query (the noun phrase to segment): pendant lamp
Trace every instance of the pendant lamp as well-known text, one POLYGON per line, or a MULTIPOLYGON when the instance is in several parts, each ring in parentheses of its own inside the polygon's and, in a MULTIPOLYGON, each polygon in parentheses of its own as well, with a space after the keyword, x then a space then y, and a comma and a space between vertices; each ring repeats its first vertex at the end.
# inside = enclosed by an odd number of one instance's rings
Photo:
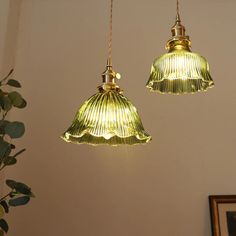
POLYGON ((190 48, 191 46, 191 42, 188 36, 185 35, 185 27, 181 23, 179 11, 179 1, 177 0, 177 13, 175 25, 171 29, 172 33, 172 37, 167 43, 166 48, 169 52, 154 60, 152 65, 150 77, 146 85, 151 91, 155 91, 164 94, 168 93, 173 94, 191 94, 202 91, 205 91, 209 88, 213 87, 214 83, 212 79, 209 71, 209 67, 208 63, 205 58, 195 53, 191 52, 190 48))
POLYGON ((103 83, 102 85, 98 87, 98 92, 87 100, 79 109, 69 129, 63 134, 62 138, 67 142, 71 142, 77 144, 84 144, 98 145, 102 144, 115 145, 128 144, 130 145, 143 143, 147 143, 151 140, 151 136, 145 132, 139 115, 136 109, 128 99, 123 94, 116 81, 118 79, 120 79, 120 75, 113 70, 112 63, 112 32, 113 0, 111 0, 109 46, 108 58, 106 68, 102 75, 103 83))

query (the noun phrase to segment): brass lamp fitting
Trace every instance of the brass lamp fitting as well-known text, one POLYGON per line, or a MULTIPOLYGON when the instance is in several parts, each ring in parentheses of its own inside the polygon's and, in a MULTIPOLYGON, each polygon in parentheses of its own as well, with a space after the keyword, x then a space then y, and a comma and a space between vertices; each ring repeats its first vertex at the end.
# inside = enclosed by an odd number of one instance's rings
POLYGON ((172 28, 171 30, 172 34, 172 38, 167 42, 166 49, 170 50, 168 51, 170 52, 176 49, 184 49, 190 52, 191 42, 188 35, 187 37, 185 34, 185 28, 181 23, 181 21, 179 13, 177 13, 176 18, 175 24, 172 28))
POLYGON ((119 73, 117 73, 113 70, 112 63, 111 59, 109 58, 107 61, 107 65, 105 70, 102 74, 103 81, 103 85, 99 87, 106 91, 111 90, 119 90, 119 87, 116 82, 116 79, 120 79, 121 77, 119 73))

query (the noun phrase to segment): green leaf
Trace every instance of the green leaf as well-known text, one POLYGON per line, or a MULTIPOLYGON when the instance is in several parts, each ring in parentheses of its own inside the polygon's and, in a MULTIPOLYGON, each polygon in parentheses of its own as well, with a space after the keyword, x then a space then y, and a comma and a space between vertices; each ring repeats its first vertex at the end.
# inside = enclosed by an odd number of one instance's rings
POLYGON ((0 134, 5 134, 5 127, 6 127, 8 123, 11 123, 9 121, 5 120, 1 120, 0 123, 0 134))
POLYGON ((15 121, 17 122, 12 122, 8 124, 5 128, 5 133, 9 135, 12 138, 19 138, 23 136, 25 131, 25 127, 23 123, 21 122, 19 122, 15 121))
POLYGON ((22 105, 23 101, 23 100, 22 96, 17 92, 15 91, 10 93, 9 92, 8 96, 11 101, 13 106, 17 107, 22 105))
POLYGON ((9 156, 5 158, 3 162, 5 166, 9 166, 14 165, 17 163, 17 159, 14 157, 9 156))
POLYGON ((9 211, 9 207, 6 201, 4 200, 0 202, 0 204, 4 209, 7 214, 9 211))
POLYGON ((26 184, 19 182, 17 182, 13 180, 6 180, 7 187, 8 185, 11 189, 15 189, 18 192, 25 195, 29 195, 29 197, 32 193, 31 192, 31 188, 26 185, 26 184))
POLYGON ((10 155, 11 149, 11 147, 9 143, 1 139, 0 140, 0 160, 1 160, 5 157, 9 155, 10 155))
POLYGON ((3 206, 1 204, 0 207, 0 219, 4 217, 5 213, 5 210, 3 206))
POLYGON ((17 183, 16 181, 7 179, 6 181, 6 185, 12 189, 15 189, 15 187, 17 183))
POLYGON ((3 219, 0 219, 0 226, 5 233, 7 233, 9 229, 7 222, 3 219))
POLYGON ((4 111, 9 111, 12 107, 12 103, 10 99, 6 96, 1 96, 0 101, 1 106, 4 111))
POLYGON ((21 86, 21 85, 17 80, 11 79, 9 80, 8 80, 7 84, 10 86, 20 88, 21 86))
POLYGON ((20 197, 12 199, 9 200, 9 205, 14 207, 18 206, 25 205, 30 201, 30 197, 28 196, 22 196, 24 197, 20 197))
POLYGON ((10 93, 9 94, 8 96, 12 103, 14 107, 20 108, 21 109, 26 107, 27 103, 25 100, 18 92, 15 91, 10 93))
POLYGON ((23 99, 22 100, 22 104, 18 106, 17 107, 17 108, 22 109, 26 107, 27 106, 27 102, 23 99))
POLYGON ((4 106, 4 99, 5 95, 3 93, 1 89, 0 92, 0 106, 2 110, 4 106))
POLYGON ((31 194, 31 188, 26 185, 26 184, 19 182, 17 182, 15 188, 16 191, 22 194, 29 195, 31 194))

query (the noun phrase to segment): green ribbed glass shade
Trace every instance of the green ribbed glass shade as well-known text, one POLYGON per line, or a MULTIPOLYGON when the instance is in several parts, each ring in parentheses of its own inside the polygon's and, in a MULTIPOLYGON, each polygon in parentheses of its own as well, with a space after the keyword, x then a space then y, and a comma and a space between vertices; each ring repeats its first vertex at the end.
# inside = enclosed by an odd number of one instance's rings
POLYGON ((147 87, 152 91, 156 91, 160 93, 185 94, 183 93, 193 93, 201 91, 205 91, 209 88, 213 87, 214 83, 209 72, 209 67, 208 63, 205 58, 197 54, 187 50, 181 49, 176 49, 172 51, 163 55, 159 58, 155 60, 152 66, 151 73, 150 77, 147 83, 147 87))
POLYGON ((64 134, 62 138, 66 141, 78 144, 84 143, 93 145, 104 144, 115 145, 126 144, 130 145, 149 142, 151 140, 151 136, 145 132, 145 131, 138 113, 136 109, 129 100, 116 89, 112 90, 107 90, 100 89, 99 92, 94 95, 86 101, 78 111, 72 124, 68 130, 64 134))

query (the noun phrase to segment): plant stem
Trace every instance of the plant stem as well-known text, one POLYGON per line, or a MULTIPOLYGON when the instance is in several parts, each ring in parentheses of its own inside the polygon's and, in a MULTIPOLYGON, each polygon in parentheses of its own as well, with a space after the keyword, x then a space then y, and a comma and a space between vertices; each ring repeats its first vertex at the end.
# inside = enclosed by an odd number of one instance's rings
POLYGON ((3 165, 0 169, 1 172, 6 166, 7 165, 3 165))
POLYGON ((14 69, 11 69, 7 76, 0 81, 1 83, 8 79, 11 74, 13 73, 14 69))
POLYGON ((7 117, 8 111, 7 111, 3 114, 2 119, 2 121, 5 120, 6 115, 7 117))
POLYGON ((6 200, 4 199, 11 195, 13 191, 12 191, 10 192, 6 195, 0 199, 0 202, 4 200, 6 200))

